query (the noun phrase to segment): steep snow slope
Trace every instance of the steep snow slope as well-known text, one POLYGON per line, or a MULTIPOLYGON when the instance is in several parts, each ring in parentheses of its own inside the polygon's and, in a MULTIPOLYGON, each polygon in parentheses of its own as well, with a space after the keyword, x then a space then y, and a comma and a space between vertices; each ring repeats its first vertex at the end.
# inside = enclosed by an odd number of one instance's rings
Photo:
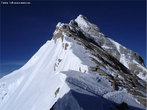
MULTIPOLYGON (((75 21, 82 23, 78 27, 76 22, 72 21, 68 24, 58 23, 52 40, 45 43, 38 51, 23 67, 0 79, 0 109, 3 110, 48 110, 52 109, 57 110, 96 110, 99 108, 100 110, 117 109, 119 105, 124 101, 128 104, 130 109, 146 109, 142 104, 140 104, 146 94, 143 91, 144 89, 136 83, 137 79, 144 87, 144 82, 136 77, 129 73, 127 69, 116 60, 112 57, 107 54, 105 50, 98 45, 92 40, 88 39, 90 36, 87 37, 86 30, 87 26, 85 21, 81 17, 79 21, 80 15, 75 21), (115 87, 113 83, 113 78, 120 79, 122 85, 115 87), (140 88, 141 98, 134 97, 134 90, 138 91, 138 87, 140 88), (134 78, 136 82, 128 82, 131 81, 127 78, 134 78), (127 86, 127 85, 133 84, 137 87, 127 86), (112 65, 117 62, 118 67, 112 65), (98 57, 93 53, 99 54, 99 57, 98 57), (94 67, 98 67, 97 63, 99 63, 99 69, 94 67), (128 87, 133 93, 129 92, 128 87), (85 31, 80 31, 85 28, 85 31), (107 62, 108 64, 102 63, 107 62), (124 84, 125 86, 121 86, 124 84), (84 24, 84 26, 81 25, 84 24)), ((89 28, 95 33, 100 31, 95 25, 88 23, 89 28)))
POLYGON ((40 110, 42 109, 47 110, 57 101, 58 97, 62 97, 69 89, 65 84, 65 80, 66 76, 57 72, 54 72, 54 64, 59 60, 56 58, 60 57, 61 52, 62 53, 64 54, 62 48, 60 48, 60 45, 55 45, 53 41, 48 41, 47 43, 43 45, 40 49, 31 59, 26 65, 20 69, 1 79, 1 84, 2 84, 0 92, 2 94, 1 97, 0 102, 1 100, 0 107, 4 110, 30 110, 34 109, 35 110, 40 110), (61 88, 60 93, 56 98, 54 92, 59 88, 61 88))

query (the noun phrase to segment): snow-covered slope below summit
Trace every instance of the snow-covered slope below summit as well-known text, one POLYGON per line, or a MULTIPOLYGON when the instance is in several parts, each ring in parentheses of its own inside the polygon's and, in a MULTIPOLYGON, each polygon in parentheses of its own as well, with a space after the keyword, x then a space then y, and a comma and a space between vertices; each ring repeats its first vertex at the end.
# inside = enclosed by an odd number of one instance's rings
MULTIPOLYGON (((75 110, 80 110, 86 106, 80 106, 78 101, 76 97, 72 93, 68 93, 71 89, 75 91, 74 94, 84 94, 88 97, 94 97, 94 102, 97 98, 98 101, 103 101, 102 105, 95 105, 96 107, 100 107, 103 109, 107 109, 115 106, 107 100, 114 95, 119 99, 120 103, 123 101, 127 102, 131 106, 141 107, 132 96, 125 93, 123 89, 118 92, 116 92, 111 88, 110 84, 104 77, 97 75, 88 73, 88 66, 93 66, 95 65, 89 58, 90 55, 88 51, 83 48, 82 46, 78 46, 75 41, 70 38, 63 36, 66 38, 62 41, 57 39, 56 45, 53 40, 47 41, 33 57, 28 61, 26 65, 10 74, 0 79, 0 109, 3 110, 42 110, 49 110, 59 98, 59 102, 63 100, 67 102, 67 106, 63 104, 61 108, 58 102, 55 107, 58 110, 63 110, 72 103, 72 106, 69 107, 75 110), (107 99, 103 99, 99 97, 104 95, 107 99), (69 94, 71 98, 69 102, 69 97, 65 94, 69 94), (110 103, 110 106, 106 106, 103 104, 107 104, 110 103), (67 42, 68 46, 66 50, 65 47, 67 42), (73 51, 76 51, 76 55, 75 55, 73 51), (82 61, 86 61, 84 65, 82 61), (111 93, 111 96, 106 94, 111 93), (124 97, 123 96, 127 97, 127 101, 124 97), (65 79, 67 80, 68 84, 66 83, 65 79), (59 92, 56 94, 57 90, 59 92), (122 93, 122 95, 118 94, 122 93)), ((113 101, 113 98, 110 100, 113 101)))
MULTIPOLYGON (((84 74, 88 74, 88 69, 87 65, 83 65, 81 60, 74 54, 73 53, 73 49, 72 51, 71 47, 77 50, 78 54, 90 65, 93 66, 94 64, 91 60, 87 60, 90 54, 82 49, 82 47, 78 47, 77 44, 71 42, 67 42, 65 39, 63 42, 61 40, 57 40, 56 45, 53 40, 51 41, 47 41, 33 57, 21 68, 6 76, 1 79, 0 80, 0 106, 1 110, 33 110, 49 110, 58 99, 58 98, 62 98, 64 94, 66 94, 70 89, 66 83, 65 84, 65 80, 66 76, 64 72, 68 72, 68 70, 80 71, 84 74), (65 49, 66 42, 69 46, 65 49), (58 95, 55 94, 58 89, 59 91, 58 95)), ((72 82, 77 82, 73 78, 72 82)), ((83 86, 79 82, 79 86, 83 86)), ((84 79, 79 77, 78 80, 82 79, 84 79)), ((92 86, 90 82, 88 84, 92 86)), ((71 76, 74 77, 74 74, 71 76)))
MULTIPOLYGON (((136 84, 136 79, 130 79, 133 78, 130 73, 126 73, 121 74, 125 68, 118 62, 111 57, 104 53, 105 51, 100 47, 95 45, 95 42, 91 41, 87 42, 87 38, 82 34, 80 30, 83 27, 74 27, 70 24, 58 23, 52 40, 46 42, 30 60, 21 68, 0 79, 0 110, 48 110, 52 109, 57 110, 97 110, 98 108, 101 110, 117 109, 116 105, 117 106, 123 102, 128 103, 129 109, 136 110, 145 109, 145 107, 132 95, 127 90, 128 85, 131 85, 129 89, 136 88, 132 86, 133 84, 138 86, 138 83, 136 84), (123 85, 116 88, 111 81, 115 79, 112 78, 119 78, 123 85), (119 68, 113 67, 113 63, 117 63, 119 68), (99 70, 98 68, 96 63, 100 64, 99 65, 99 70), (100 56, 95 56, 95 53, 100 56), (133 83, 128 81, 133 80, 133 83), (110 59, 108 58, 112 58, 112 62, 110 59), (127 86, 126 88, 122 87, 127 86)), ((90 30, 95 31, 93 30, 99 31, 92 27, 90 30)), ((139 84, 143 84, 141 80, 139 84)), ((140 97, 145 97, 141 95, 140 97)), ((91 26, 94 24, 90 24, 91 26)))
MULTIPOLYGON (((0 88, 0 106, 1 110, 47 110, 56 102, 58 98, 63 96, 69 89, 64 80, 65 80, 66 76, 63 74, 59 74, 58 72, 54 72, 54 64, 59 62, 58 61, 58 57, 60 57, 60 55, 64 54, 62 48, 61 49, 59 44, 55 46, 54 41, 48 41, 47 43, 43 45, 40 49, 31 59, 26 65, 20 69, 16 71, 15 71, 9 75, 4 77, 0 80, 1 87, 0 88), (55 91, 59 88, 60 88, 60 92, 59 93, 55 98, 55 91)), ((62 68, 65 66, 61 67, 62 68)))

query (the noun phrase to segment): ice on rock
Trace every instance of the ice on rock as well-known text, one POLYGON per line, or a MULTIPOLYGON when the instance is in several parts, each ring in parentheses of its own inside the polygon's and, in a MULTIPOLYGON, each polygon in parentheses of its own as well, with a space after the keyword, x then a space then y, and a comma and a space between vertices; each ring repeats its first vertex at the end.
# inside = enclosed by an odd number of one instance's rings
POLYGON ((88 28, 89 27, 88 24, 87 18, 82 15, 79 15, 75 20, 78 24, 78 26, 88 28))
POLYGON ((94 34, 99 32, 100 31, 99 28, 95 25, 89 22, 88 19, 84 16, 83 15, 79 15, 75 20, 80 28, 84 31, 88 33, 89 34, 94 34))

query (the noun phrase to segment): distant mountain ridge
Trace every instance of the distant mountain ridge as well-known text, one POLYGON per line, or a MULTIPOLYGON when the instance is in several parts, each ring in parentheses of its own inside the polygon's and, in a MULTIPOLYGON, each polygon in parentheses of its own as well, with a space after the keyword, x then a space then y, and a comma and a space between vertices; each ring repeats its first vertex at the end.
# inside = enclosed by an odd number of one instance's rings
POLYGON ((56 27, 56 29, 53 34, 53 37, 51 41, 47 41, 29 61, 21 68, 0 79, 0 109, 3 110, 68 110, 112 110, 144 110, 146 106, 146 90, 147 72, 147 68, 145 67, 143 59, 136 53, 130 50, 104 35, 96 25, 89 22, 87 18, 83 15, 79 15, 75 20, 71 20, 69 24, 59 22, 56 27))

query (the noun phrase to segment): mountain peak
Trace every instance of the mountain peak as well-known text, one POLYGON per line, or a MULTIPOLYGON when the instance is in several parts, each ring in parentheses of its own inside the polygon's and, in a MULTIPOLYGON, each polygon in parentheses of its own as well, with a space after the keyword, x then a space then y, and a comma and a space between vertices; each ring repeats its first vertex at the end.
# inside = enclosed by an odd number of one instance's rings
POLYGON ((90 27, 89 24, 89 23, 88 19, 84 16, 80 14, 75 20, 78 24, 80 27, 85 27, 86 28, 90 27))
POLYGON ((80 15, 76 17, 78 18, 81 18, 85 20, 88 20, 87 17, 83 16, 85 15, 79 14, 80 15))
POLYGON ((146 103, 146 89, 145 91, 147 76, 147 69, 143 66, 139 56, 133 52, 116 42, 102 34, 99 29, 96 25, 89 22, 87 18, 80 14, 75 20, 71 20, 69 24, 59 22, 56 27, 52 40, 45 43, 31 59, 21 68, 0 79, 0 109, 5 110, 33 110, 31 109, 40 110, 64 110, 68 109, 73 110, 98 110, 96 109, 105 110, 113 109, 116 110, 124 105, 129 107, 132 110, 145 109, 146 103))
POLYGON ((85 32, 89 34, 94 34, 92 35, 98 36, 98 34, 96 33, 100 32, 100 30, 97 26, 97 25, 91 23, 91 21, 90 23, 86 17, 80 14, 75 20, 76 21, 78 25, 81 29, 82 30, 85 32))

